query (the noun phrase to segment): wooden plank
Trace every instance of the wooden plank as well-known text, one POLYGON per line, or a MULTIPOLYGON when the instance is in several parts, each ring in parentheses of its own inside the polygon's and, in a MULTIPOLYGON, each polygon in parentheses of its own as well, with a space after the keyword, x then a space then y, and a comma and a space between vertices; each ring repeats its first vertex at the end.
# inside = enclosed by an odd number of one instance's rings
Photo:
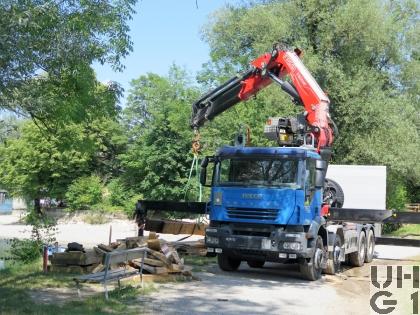
POLYGON ((182 227, 182 222, 178 221, 165 221, 164 224, 163 228, 162 233, 167 234, 175 234, 175 235, 179 234, 180 231, 182 227))
POLYGON ((172 264, 170 269, 167 271, 170 273, 181 273, 183 270, 183 265, 179 264, 172 264))
MULTIPOLYGON (((150 258, 145 258, 144 261, 144 263, 152 266, 159 267, 164 267, 165 265, 163 261, 162 263, 162 261, 150 258)), ((141 264, 141 261, 140 262, 141 264)))
POLYGON ((183 222, 182 225, 181 230, 180 228, 179 234, 193 234, 195 227, 195 223, 191 222, 183 222))
POLYGON ((159 239, 149 239, 147 242, 147 247, 151 249, 156 251, 160 251, 161 249, 161 244, 159 239))
POLYGON ((54 253, 51 258, 51 264, 56 265, 73 265, 84 266, 88 265, 97 264, 101 262, 102 257, 94 251, 90 250, 85 252, 87 253, 76 251, 58 253, 54 253))
MULTIPOLYGON (((114 264, 125 263, 131 260, 142 258, 145 253, 144 253, 140 250, 136 250, 130 249, 132 250, 124 250, 120 251, 116 250, 111 253, 106 255, 109 255, 110 255, 109 260, 110 265, 114 264)), ((104 263, 106 260, 106 256, 104 258, 104 263)))
POLYGON ((163 262, 166 266, 170 266, 170 264, 171 264, 169 260, 165 255, 161 253, 156 251, 150 250, 149 253, 150 255, 163 262))
POLYGON ((205 224, 196 224, 195 226, 194 233, 192 234, 196 235, 200 235, 204 236, 205 234, 205 228, 208 226, 205 224))
POLYGON ((148 239, 151 240, 156 239, 160 236, 156 234, 156 232, 151 231, 150 233, 149 231, 148 239))

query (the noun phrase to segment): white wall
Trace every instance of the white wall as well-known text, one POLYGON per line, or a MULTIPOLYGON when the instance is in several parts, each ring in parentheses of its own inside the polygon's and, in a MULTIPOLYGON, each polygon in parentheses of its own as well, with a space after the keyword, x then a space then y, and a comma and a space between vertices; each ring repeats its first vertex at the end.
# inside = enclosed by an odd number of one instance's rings
POLYGON ((27 208, 27 206, 24 200, 20 198, 13 198, 13 202, 12 209, 15 210, 26 210, 27 208))
POLYGON ((347 165, 328 165, 327 177, 334 180, 339 183, 343 190, 345 199, 343 207, 348 208, 379 209, 386 209, 386 166, 347 165))
MULTIPOLYGON (((344 192, 344 203, 343 207, 347 208, 370 209, 386 209, 386 166, 350 165, 328 165, 327 177, 336 181, 342 188, 344 192)), ((377 236, 381 236, 381 224, 375 224, 375 233, 377 236)))

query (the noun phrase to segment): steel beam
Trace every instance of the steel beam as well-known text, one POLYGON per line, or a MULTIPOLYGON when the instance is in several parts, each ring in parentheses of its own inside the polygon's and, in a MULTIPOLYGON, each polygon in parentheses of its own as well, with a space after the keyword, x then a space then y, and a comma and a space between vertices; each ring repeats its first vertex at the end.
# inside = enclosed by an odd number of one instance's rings
POLYGON ((403 246, 416 247, 420 247, 420 239, 412 239, 396 237, 376 237, 376 245, 386 245, 403 246))
POLYGON ((189 202, 167 201, 143 200, 139 200, 138 202, 143 210, 167 211, 172 212, 180 212, 200 214, 207 214, 207 202, 189 202))

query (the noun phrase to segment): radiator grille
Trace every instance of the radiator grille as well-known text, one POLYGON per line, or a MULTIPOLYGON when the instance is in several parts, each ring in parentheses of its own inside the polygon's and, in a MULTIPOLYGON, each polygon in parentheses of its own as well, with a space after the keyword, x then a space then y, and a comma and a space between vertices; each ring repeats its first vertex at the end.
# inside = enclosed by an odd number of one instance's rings
POLYGON ((276 219, 278 214, 278 209, 268 209, 248 208, 244 208, 228 207, 227 210, 227 214, 229 218, 234 219, 246 219, 253 220, 268 221, 272 221, 276 219))

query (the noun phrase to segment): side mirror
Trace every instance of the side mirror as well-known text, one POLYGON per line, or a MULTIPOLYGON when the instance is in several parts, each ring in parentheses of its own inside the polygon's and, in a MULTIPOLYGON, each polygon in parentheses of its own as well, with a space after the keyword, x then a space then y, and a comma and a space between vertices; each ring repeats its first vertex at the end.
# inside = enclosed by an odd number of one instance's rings
POLYGON ((209 158, 207 156, 205 157, 204 157, 201 163, 201 167, 204 168, 206 168, 207 167, 209 162, 209 158))
POLYGON ((201 163, 200 176, 200 184, 203 186, 209 187, 211 185, 207 185, 207 167, 210 161, 210 158, 208 157, 204 157, 201 163))
POLYGON ((202 186, 206 186, 207 174, 207 168, 202 166, 200 172, 200 183, 202 186))
POLYGON ((327 169, 327 162, 324 160, 316 160, 315 175, 315 188, 323 188, 324 186, 327 169))

